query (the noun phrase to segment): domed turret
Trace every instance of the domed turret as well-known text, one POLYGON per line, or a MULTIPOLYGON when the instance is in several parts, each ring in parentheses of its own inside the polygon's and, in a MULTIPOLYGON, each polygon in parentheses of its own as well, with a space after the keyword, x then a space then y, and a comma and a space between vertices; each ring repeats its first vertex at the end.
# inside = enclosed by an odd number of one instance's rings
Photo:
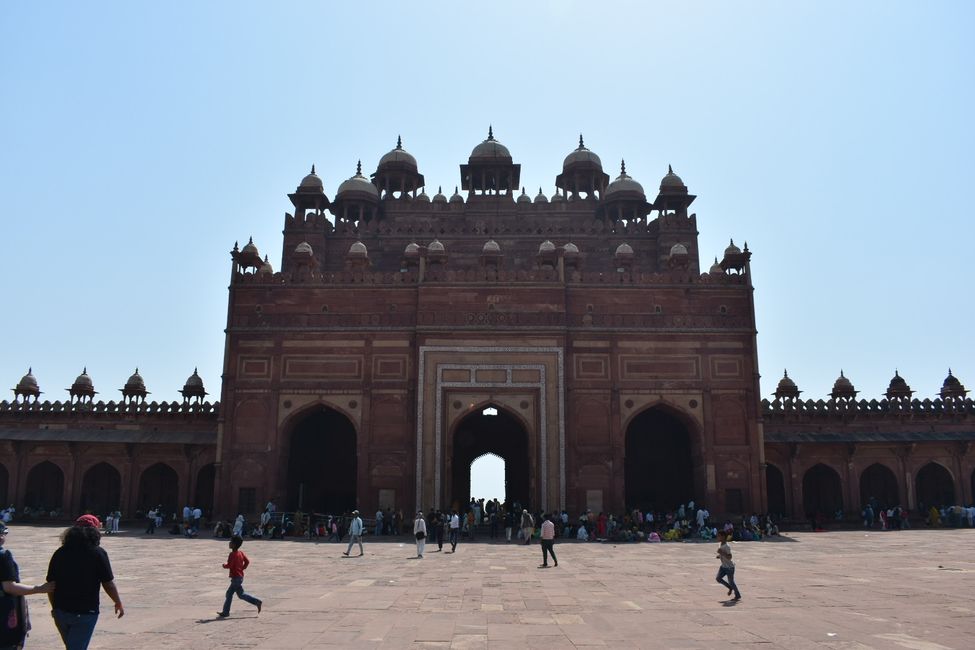
POLYGON ((493 137, 493 129, 489 127, 488 138, 476 146, 472 151, 467 164, 461 166, 462 188, 470 192, 469 197, 478 195, 501 194, 508 196, 520 185, 520 165, 514 164, 509 150, 493 137))
POLYGON ((351 245, 347 255, 357 257, 367 257, 368 255, 367 248, 361 241, 357 241, 351 245))
POLYGON ((621 243, 615 250, 615 257, 631 256, 635 253, 632 248, 629 244, 625 243, 621 243))
POLYGON ((311 246, 308 242, 300 242, 296 247, 294 251, 295 256, 299 257, 308 258, 313 257, 313 250, 311 246))
POLYGON ((309 193, 323 193, 323 181, 316 173, 314 164, 313 163, 310 173, 302 179, 297 189, 298 192, 309 193))
POLYGON ((134 400, 143 401, 149 393, 146 388, 145 382, 139 373, 138 368, 136 368, 134 374, 129 377, 124 386, 119 392, 122 392, 124 401, 129 401, 134 400))
POLYGON ((33 396, 35 402, 41 393, 38 383, 35 377, 32 373, 32 368, 29 368, 28 373, 23 376, 13 390, 15 394, 15 398, 22 397, 27 401, 33 396))
POLYGON ((614 255, 614 264, 615 262, 617 272, 626 272, 631 270, 634 258, 634 253, 633 249, 629 244, 624 242, 617 246, 614 255))
POLYGON ((459 192, 457 187, 455 185, 455 190, 454 194, 450 197, 449 202, 451 204, 463 204, 464 202, 463 196, 459 192))
POLYGON ((788 398, 797 400, 801 392, 793 380, 788 375, 787 370, 786 370, 783 377, 779 381, 774 395, 776 399, 788 398))
POLYGON ((723 268, 715 256, 714 262, 709 271, 713 275, 723 275, 725 272, 723 268))
POLYGON ((195 398, 200 403, 207 394, 204 388, 204 384, 202 379, 198 374, 196 367, 193 373, 186 381, 182 390, 178 391, 184 396, 184 403, 188 403, 191 398, 195 398))
POLYGON ((680 243, 676 243, 671 247, 670 252, 670 256, 684 255, 688 255, 688 249, 684 245, 680 243))
POLYGON ((447 254, 443 243, 436 239, 427 246, 426 262, 431 265, 445 264, 447 260, 447 254))
POLYGON ((416 159, 402 147, 402 139, 398 135, 396 147, 381 158, 376 171, 372 176, 375 184, 383 193, 384 198, 391 198, 395 192, 400 192, 400 198, 404 198, 409 193, 414 192, 425 185, 423 175, 419 173, 416 159))
POLYGON ((339 187, 332 205, 331 210, 336 217, 348 222, 356 222, 365 223, 377 217, 379 213, 380 194, 375 184, 364 176, 361 172, 361 161, 358 161, 356 170, 356 174, 342 183, 339 187))
POLYGON ((66 389, 69 393, 72 399, 77 398, 81 402, 87 401, 91 402, 93 398, 97 393, 94 389, 92 379, 87 373, 86 366, 81 375, 78 376, 70 388, 66 389))
POLYGON ((885 395, 888 399, 909 399, 913 393, 906 381, 900 376, 898 371, 895 368, 895 375, 890 381, 888 388, 885 395))
POLYGON ((615 221, 625 220, 629 222, 644 219, 650 211, 651 207, 647 200, 642 186, 625 172, 625 161, 621 161, 621 173, 613 182, 608 185, 602 195, 600 206, 600 214, 605 218, 615 221))
POLYGON ((288 195, 296 210, 296 217, 303 217, 306 211, 314 210, 319 213, 328 206, 329 202, 323 191, 323 180, 315 173, 315 164, 311 168, 311 172, 302 179, 295 192, 288 195))
POLYGON ((430 243, 427 249, 429 254, 445 254, 445 248, 443 244, 437 239, 436 239, 430 243))
POLYGON ((366 198, 379 200, 379 192, 375 185, 361 173, 361 161, 358 161, 355 175, 342 183, 337 190, 335 202, 337 202, 341 199, 356 198, 366 198))
POLYGON ((741 254, 741 249, 735 245, 732 238, 729 245, 724 252, 725 256, 736 255, 741 254))
POLYGON ((579 147, 566 156, 563 163, 562 173, 556 177, 556 187, 564 192, 569 200, 576 198, 584 192, 588 197, 594 197, 597 193, 602 194, 605 190, 609 181, 609 176, 603 172, 600 158, 594 153, 584 146, 583 135, 579 134, 579 147))
POLYGON ((447 204, 447 198, 442 192, 442 186, 438 188, 438 192, 434 196, 431 203, 438 204, 447 204))
POLYGON ((488 241, 483 245, 480 258, 480 262, 483 267, 494 268, 496 269, 500 264, 502 257, 501 249, 498 243, 493 239, 488 241))
POLYGON ((953 375, 950 368, 948 374, 943 383, 940 393, 942 399, 948 398, 963 399, 969 391, 965 389, 964 385, 953 375))
POLYGON ((662 212, 675 211, 680 215, 687 217, 687 207, 693 202, 696 197, 688 194, 688 190, 680 177, 674 173, 672 167, 668 165, 668 172, 661 181, 658 195, 654 202, 653 207, 662 212))
POLYGON ((539 253, 555 252, 555 248, 554 244, 550 240, 545 240, 540 244, 539 249, 539 253))
POLYGON ((429 196, 425 192, 425 188, 421 188, 421 193, 416 196, 416 200, 420 202, 430 203, 431 201, 429 196))
POLYGON ((265 255, 263 263, 259 270, 262 275, 273 275, 274 271, 272 266, 270 263, 267 255, 265 255))
POLYGON ((538 204, 539 203, 547 203, 549 202, 548 198, 544 194, 540 186, 538 193, 534 199, 534 203, 538 204))
POLYGON ((854 399, 857 393, 849 379, 844 376, 843 370, 835 382, 830 396, 834 399, 845 399, 850 400, 854 399))
POLYGON ((645 201, 646 197, 642 185, 636 181, 626 173, 625 166, 625 161, 621 161, 621 174, 606 188, 605 195, 605 199, 622 197, 645 201))
POLYGON ((368 269, 371 264, 366 246, 360 241, 356 241, 350 247, 346 255, 346 268, 353 271, 362 271, 368 269))
POLYGON ((417 257, 420 253, 420 249, 417 243, 412 242, 406 246, 404 250, 404 256, 408 258, 417 257))
POLYGON ((562 195, 560 191, 557 189, 553 196, 551 200, 552 203, 561 203, 566 202, 566 198, 562 195))
POLYGON ((499 253, 501 252, 499 244, 493 239, 488 241, 483 245, 482 250, 483 253, 499 253))
POLYGON ((524 187, 522 187, 522 193, 518 196, 517 201, 518 204, 531 204, 532 200, 530 196, 528 196, 526 192, 524 187))

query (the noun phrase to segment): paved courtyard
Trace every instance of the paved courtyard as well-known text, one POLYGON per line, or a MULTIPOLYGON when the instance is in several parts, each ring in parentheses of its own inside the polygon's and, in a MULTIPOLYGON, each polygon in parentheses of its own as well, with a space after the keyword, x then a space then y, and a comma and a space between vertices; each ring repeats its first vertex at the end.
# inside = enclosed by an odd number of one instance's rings
MULTIPOLYGON (((236 599, 229 620, 216 618, 228 581, 221 565, 227 554, 226 540, 148 537, 133 531, 105 539, 126 610, 124 619, 114 620, 106 596, 92 646, 98 648, 538 648, 590 646, 665 648, 722 648, 754 644, 784 648, 905 648, 919 650, 975 647, 975 530, 885 532, 792 533, 778 541, 733 544, 743 601, 731 603, 714 580, 718 564, 713 543, 611 545, 567 542, 556 545, 560 566, 541 571, 539 545, 461 543, 456 554, 430 552, 420 561, 410 540, 367 542, 364 558, 342 558, 343 545, 297 541, 247 541, 243 548, 253 562, 244 583, 248 591, 264 599, 263 613, 236 599)), ((41 581, 60 528, 13 526, 6 544, 20 564, 24 582, 41 581)), ((44 596, 31 596, 34 627, 28 648, 55 648, 60 646, 44 596)))

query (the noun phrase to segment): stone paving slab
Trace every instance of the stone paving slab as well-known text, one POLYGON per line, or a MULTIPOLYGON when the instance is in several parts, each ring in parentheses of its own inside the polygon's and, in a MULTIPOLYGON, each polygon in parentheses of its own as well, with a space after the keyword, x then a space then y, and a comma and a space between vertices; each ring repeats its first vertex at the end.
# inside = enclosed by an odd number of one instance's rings
MULTIPOLYGON (((752 646, 798 650, 805 648, 938 650, 975 647, 975 530, 916 530, 895 532, 793 533, 776 541, 732 544, 743 601, 733 603, 716 583, 715 543, 592 544, 569 541, 556 545, 559 567, 539 570, 541 547, 481 541, 459 545, 456 555, 427 551, 424 560, 413 559, 415 548, 409 539, 368 541, 364 558, 342 558, 343 545, 304 541, 246 541, 243 548, 252 561, 245 580, 246 590, 265 600, 263 613, 237 599, 229 619, 216 618, 228 581, 221 565, 227 556, 227 540, 148 536, 133 532, 104 538, 127 612, 125 618, 114 620, 107 596, 91 648, 201 649, 220 648, 707 648, 752 646)), ((50 556, 58 544, 58 528, 13 526, 6 542, 20 565, 24 583, 41 582, 50 556)), ((27 648, 61 647, 44 596, 30 596, 34 627, 27 648)))

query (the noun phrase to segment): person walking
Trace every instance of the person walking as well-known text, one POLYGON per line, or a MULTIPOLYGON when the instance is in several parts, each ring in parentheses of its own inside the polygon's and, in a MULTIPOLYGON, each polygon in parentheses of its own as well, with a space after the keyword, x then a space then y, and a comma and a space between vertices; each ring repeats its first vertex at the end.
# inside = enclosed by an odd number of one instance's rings
POLYGON ((543 521, 540 532, 543 561, 539 568, 548 568, 548 556, 550 553, 555 567, 559 565, 554 551, 555 525, 552 521, 549 514, 542 514, 543 521))
POLYGON ((456 548, 460 532, 460 518, 456 509, 452 511, 449 524, 449 541, 451 545, 451 553, 456 552, 456 548))
POLYGON ((425 540, 427 532, 426 522, 424 521, 422 510, 418 510, 414 522, 414 533, 416 541, 417 551, 417 558, 422 559, 425 546, 425 540))
POLYGON ((78 518, 73 526, 65 530, 61 536, 61 546, 52 554, 47 574, 47 580, 54 588, 49 594, 55 624, 67 650, 83 650, 87 648, 96 625, 99 613, 99 587, 113 600, 116 617, 121 618, 125 612, 115 581, 108 555, 100 545, 100 535, 101 522, 93 515, 87 514, 78 518))
POLYGON ((4 547, 9 530, 4 523, 0 520, 0 587, 0 645, 1 649, 18 649, 23 647, 31 627, 28 610, 28 604, 25 596, 51 592, 54 586, 49 583, 37 586, 30 586, 20 583, 19 568, 10 551, 4 547))
POLYGON ((229 617, 233 595, 255 606, 259 615, 262 609, 262 600, 255 597, 245 592, 243 586, 244 572, 250 564, 249 559, 240 548, 243 542, 243 538, 235 534, 229 541, 230 552, 226 563, 221 566, 229 570, 230 584, 226 592, 223 608, 216 614, 222 618, 229 617))
POLYGON ((353 510, 352 517, 349 528, 349 532, 350 538, 347 551, 342 554, 348 558, 354 544, 358 543, 360 552, 358 556, 361 557, 364 553, 361 537, 363 532, 363 522, 359 515, 359 510, 353 510))
POLYGON ((741 600, 741 595, 735 581, 735 564, 732 559, 732 553, 727 541, 729 534, 724 532, 717 534, 720 542, 716 557, 721 560, 721 565, 716 577, 716 581, 724 586, 728 589, 728 597, 734 593, 734 601, 741 600))
POLYGON ((522 530, 525 541, 524 544, 530 544, 531 538, 534 531, 534 519, 526 507, 522 512, 520 526, 522 530))

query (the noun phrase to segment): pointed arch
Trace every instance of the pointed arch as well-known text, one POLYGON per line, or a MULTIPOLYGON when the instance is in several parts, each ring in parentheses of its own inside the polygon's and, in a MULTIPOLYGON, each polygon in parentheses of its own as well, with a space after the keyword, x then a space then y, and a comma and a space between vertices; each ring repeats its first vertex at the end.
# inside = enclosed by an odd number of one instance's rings
POLYGON ((625 430, 624 485, 626 508, 670 510, 691 500, 700 501, 704 491, 696 477, 694 456, 697 449, 687 418, 679 411, 661 402, 642 411, 630 420, 625 430))
POLYGON ((24 500, 24 506, 44 512, 56 511, 63 508, 63 500, 65 480, 65 476, 61 467, 50 461, 43 461, 32 467, 27 476, 24 500))
POLYGON ((79 506, 82 512, 90 512, 102 518, 109 512, 121 508, 120 498, 121 494, 121 476, 118 470, 107 462, 99 462, 87 469, 83 476, 79 506))
POLYGON ((888 509, 901 504, 900 493, 894 472, 884 464, 877 462, 868 467, 860 474, 860 499, 863 505, 875 499, 880 508, 888 509))
POLYGON ((353 421, 341 411, 323 402, 318 402, 305 407, 288 419, 285 440, 287 445, 286 496, 286 509, 327 514, 339 514, 358 507, 357 476, 358 461, 357 452, 357 432, 353 421))
POLYGON ((144 470, 140 477, 138 497, 138 508, 144 511, 160 506, 167 515, 178 511, 179 487, 179 476, 175 469, 163 462, 157 462, 144 470))
POLYGON ((949 470, 938 462, 932 461, 920 468, 915 477, 917 499, 919 508, 941 507, 947 505, 956 505, 954 480, 949 470))
POLYGON ((820 462, 806 471, 803 478, 803 503, 806 517, 821 516, 831 520, 834 513, 844 508, 842 483, 839 473, 831 467, 820 462))
POLYGON ((787 503, 784 478, 782 471, 774 464, 768 463, 766 466, 766 487, 768 503, 767 511, 775 515, 782 516, 787 512, 787 503))
POLYGON ((491 453, 504 460, 505 498, 511 503, 517 502, 526 507, 539 505, 531 502, 531 454, 528 431, 523 418, 509 408, 494 401, 484 401, 479 403, 455 423, 450 434, 451 448, 451 486, 445 502, 455 507, 463 507, 473 497, 487 496, 471 494, 471 470, 474 460, 491 453), (489 408, 497 409, 497 415, 484 415, 484 411, 489 408))

